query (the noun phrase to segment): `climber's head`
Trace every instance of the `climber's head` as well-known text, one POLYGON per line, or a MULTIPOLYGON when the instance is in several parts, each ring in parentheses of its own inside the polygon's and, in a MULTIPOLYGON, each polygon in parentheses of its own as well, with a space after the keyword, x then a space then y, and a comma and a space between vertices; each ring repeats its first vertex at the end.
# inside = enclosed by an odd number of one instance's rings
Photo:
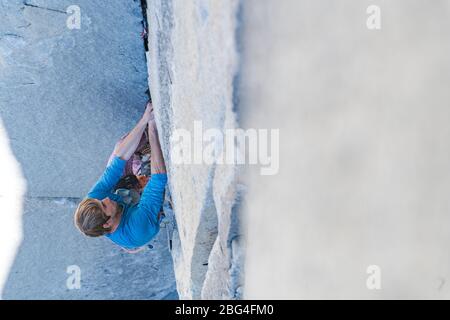
POLYGON ((121 206, 108 198, 101 200, 86 198, 79 204, 74 216, 74 222, 78 229, 87 236, 96 237, 104 235, 115 231, 120 222, 121 214, 121 206))

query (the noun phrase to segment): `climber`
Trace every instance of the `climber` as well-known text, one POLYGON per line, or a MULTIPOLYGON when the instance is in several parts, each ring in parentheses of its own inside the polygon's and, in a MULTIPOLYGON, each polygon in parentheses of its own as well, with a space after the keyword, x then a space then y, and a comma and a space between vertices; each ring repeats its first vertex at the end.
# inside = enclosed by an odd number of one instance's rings
POLYGON ((158 233, 161 217, 159 213, 163 202, 165 188, 167 181, 166 168, 160 145, 151 102, 149 102, 143 115, 137 124, 114 148, 113 156, 105 171, 83 201, 78 206, 74 215, 74 223, 79 230, 86 235, 92 237, 105 236, 118 245, 128 250, 144 246, 158 233), (146 185, 137 204, 127 204, 120 195, 112 193, 114 188, 123 174, 126 162, 133 156, 147 127, 148 127, 148 136, 151 152, 150 170, 151 174, 150 180, 146 185))

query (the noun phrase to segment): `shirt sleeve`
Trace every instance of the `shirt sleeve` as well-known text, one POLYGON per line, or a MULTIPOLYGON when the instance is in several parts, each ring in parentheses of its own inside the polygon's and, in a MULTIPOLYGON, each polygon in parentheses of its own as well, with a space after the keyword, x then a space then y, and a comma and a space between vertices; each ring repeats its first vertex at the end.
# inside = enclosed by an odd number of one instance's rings
POLYGON ((125 167, 126 161, 121 159, 115 155, 114 157, 107 167, 102 175, 88 194, 88 197, 102 199, 108 196, 111 192, 114 187, 120 179, 123 173, 125 167))
POLYGON ((164 199, 163 200, 164 195, 165 187, 167 183, 167 174, 153 174, 150 180, 144 189, 139 203, 138 208, 139 212, 135 215, 143 217, 151 220, 152 222, 157 223, 157 216, 162 206, 164 199))

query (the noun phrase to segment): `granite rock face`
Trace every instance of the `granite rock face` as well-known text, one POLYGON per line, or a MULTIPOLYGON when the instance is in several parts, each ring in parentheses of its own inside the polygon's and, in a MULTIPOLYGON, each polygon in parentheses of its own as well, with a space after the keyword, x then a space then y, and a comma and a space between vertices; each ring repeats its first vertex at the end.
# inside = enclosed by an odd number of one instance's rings
POLYGON ((179 164, 171 160, 172 136, 178 130, 186 130, 193 134, 196 120, 205 129, 213 128, 222 133, 237 126, 236 116, 233 110, 233 84, 237 66, 237 57, 235 39, 237 1, 195 1, 148 1, 149 45, 149 81, 165 157, 168 161, 169 184, 178 228, 174 234, 174 248, 172 252, 178 293, 181 299, 227 299, 240 298, 242 290, 243 243, 242 232, 238 226, 239 213, 233 214, 239 193, 238 174, 234 165, 202 164, 179 164))
POLYGON ((143 109, 147 98, 145 93, 147 89, 145 53, 140 35, 142 28, 142 14, 139 1, 77 1, 81 15, 80 29, 69 29, 66 22, 70 15, 64 12, 74 1, 29 0, 25 1, 7 0, 0 2, 0 67, 0 115, 10 136, 15 155, 22 165, 27 182, 28 196, 82 197, 101 172, 116 141, 134 125, 143 109))
POLYGON ((164 232, 152 241, 153 248, 133 255, 128 254, 105 239, 90 239, 83 236, 75 229, 72 219, 76 205, 102 173, 116 141, 132 128, 144 110, 148 90, 145 50, 141 37, 143 16, 140 1, 60 0, 0 0, 0 147, 2 151, 2 179, 0 183, 0 228, 1 234, 0 255, 1 259, 0 274, 1 297, 7 299, 177 299, 172 262, 164 232), (81 289, 70 290, 67 286, 68 267, 77 265, 81 271, 81 289), (72 16, 65 11, 72 5, 78 5, 81 14, 80 29, 68 29, 67 20, 72 16))

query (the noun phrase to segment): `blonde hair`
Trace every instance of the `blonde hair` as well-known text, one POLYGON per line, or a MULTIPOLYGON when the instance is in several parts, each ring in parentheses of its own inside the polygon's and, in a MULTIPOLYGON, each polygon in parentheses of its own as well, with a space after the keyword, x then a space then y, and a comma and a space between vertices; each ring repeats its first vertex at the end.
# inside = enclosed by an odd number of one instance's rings
POLYGON ((105 214, 100 205, 98 200, 90 198, 86 198, 79 204, 75 212, 74 217, 74 222, 77 228, 83 233, 88 236, 92 237, 96 237, 101 236, 111 231, 111 227, 105 228, 102 226, 108 221, 109 217, 105 214))

